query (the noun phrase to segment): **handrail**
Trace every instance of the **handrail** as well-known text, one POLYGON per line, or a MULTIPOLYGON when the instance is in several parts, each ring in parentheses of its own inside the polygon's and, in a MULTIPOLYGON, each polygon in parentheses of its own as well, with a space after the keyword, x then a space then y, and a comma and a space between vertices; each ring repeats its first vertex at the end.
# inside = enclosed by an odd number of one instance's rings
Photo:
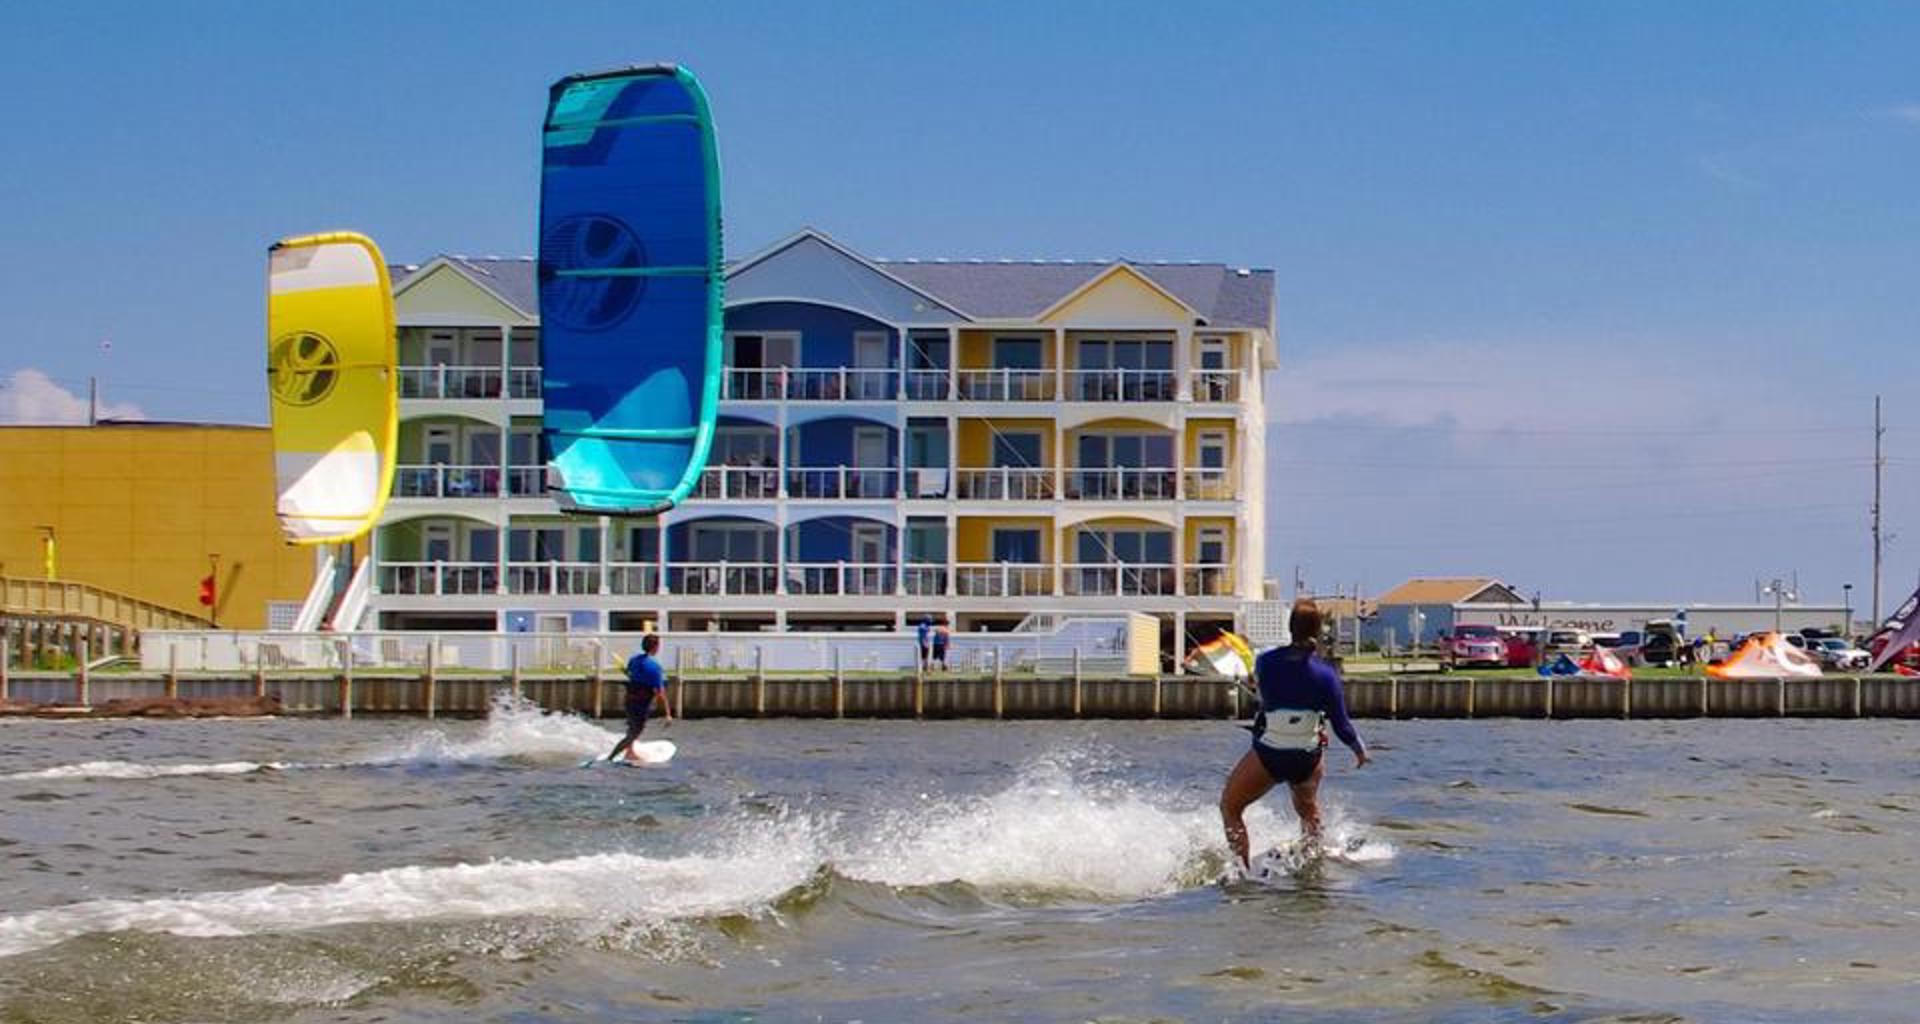
POLYGON ((0 577, 0 612, 17 615, 55 616, 71 615, 138 629, 196 629, 213 627, 212 620, 86 583, 23 577, 0 577))

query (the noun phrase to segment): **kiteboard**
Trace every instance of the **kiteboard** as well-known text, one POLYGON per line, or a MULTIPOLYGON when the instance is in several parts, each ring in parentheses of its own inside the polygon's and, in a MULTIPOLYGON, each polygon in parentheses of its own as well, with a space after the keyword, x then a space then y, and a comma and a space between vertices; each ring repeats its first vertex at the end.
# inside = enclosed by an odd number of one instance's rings
POLYGON ((637 760, 629 760, 624 757, 610 762, 604 757, 593 758, 582 762, 580 767, 587 768, 602 764, 609 764, 633 768, 667 764, 677 755, 677 746, 671 741, 659 740, 657 741, 636 741, 630 748, 637 760))
POLYGON ((715 428, 721 374, 723 274, 717 149, 705 92, 688 69, 667 63, 565 77, 552 85, 544 124, 538 274, 542 337, 543 431, 551 454, 548 491, 564 512, 645 517, 670 509, 691 492, 704 468, 715 428))

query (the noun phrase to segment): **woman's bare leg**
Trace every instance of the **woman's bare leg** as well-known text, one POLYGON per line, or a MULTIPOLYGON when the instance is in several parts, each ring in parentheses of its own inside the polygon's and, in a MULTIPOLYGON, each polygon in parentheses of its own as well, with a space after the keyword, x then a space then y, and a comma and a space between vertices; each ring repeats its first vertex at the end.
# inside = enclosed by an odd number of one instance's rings
POLYGON ((1249 750, 1236 765, 1226 781, 1220 800, 1220 809, 1229 846, 1244 868, 1250 868, 1249 840, 1243 817, 1244 810, 1273 788, 1274 781, 1254 753, 1249 750))
POLYGON ((1317 800, 1317 791, 1324 774, 1325 757, 1323 753, 1309 777, 1301 782, 1290 784, 1292 803, 1301 822, 1304 839, 1317 842, 1321 833, 1322 822, 1317 800))

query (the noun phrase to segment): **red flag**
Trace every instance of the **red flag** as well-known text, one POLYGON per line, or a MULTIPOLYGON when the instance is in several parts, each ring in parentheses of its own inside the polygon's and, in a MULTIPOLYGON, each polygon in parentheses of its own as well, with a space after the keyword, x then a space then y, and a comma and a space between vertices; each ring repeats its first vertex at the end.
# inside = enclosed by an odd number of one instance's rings
POLYGON ((210 608, 214 606, 216 595, 216 579, 212 573, 200 580, 198 602, 210 608))
POLYGON ((1876 672, 1889 662, 1901 659, 1903 654, 1920 639, 1920 589, 1916 591, 1892 613, 1867 642, 1867 648, 1874 658, 1868 672, 1876 672))

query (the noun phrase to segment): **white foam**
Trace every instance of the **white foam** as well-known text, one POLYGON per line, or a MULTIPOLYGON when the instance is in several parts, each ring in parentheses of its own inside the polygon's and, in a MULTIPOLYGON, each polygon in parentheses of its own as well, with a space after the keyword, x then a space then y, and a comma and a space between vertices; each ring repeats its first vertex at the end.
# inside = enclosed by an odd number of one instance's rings
POLYGON ((286 763, 241 761, 235 762, 173 764, 142 764, 131 762, 107 760, 63 765, 45 769, 0 775, 0 780, 11 781, 99 779, 139 779, 207 775, 238 775, 290 767, 286 763))
POLYGON ((605 853, 552 861, 512 861, 432 867, 410 866, 343 876, 334 882, 312 885, 277 884, 243 890, 147 900, 98 900, 0 918, 0 957, 19 955, 85 935, 129 931, 157 932, 190 937, 225 937, 302 931, 351 924, 476 920, 509 917, 537 917, 600 923, 610 930, 720 915, 757 912, 810 877, 820 859, 806 823, 765 822, 757 836, 736 834, 725 844, 736 853, 655 858, 631 853, 605 853))
POLYGON ((425 730, 400 747, 383 752, 370 759, 372 763, 465 762, 514 759, 563 762, 594 754, 605 755, 618 737, 586 719, 573 714, 546 711, 533 702, 502 691, 493 696, 489 714, 478 736, 457 741, 440 730, 425 730))

